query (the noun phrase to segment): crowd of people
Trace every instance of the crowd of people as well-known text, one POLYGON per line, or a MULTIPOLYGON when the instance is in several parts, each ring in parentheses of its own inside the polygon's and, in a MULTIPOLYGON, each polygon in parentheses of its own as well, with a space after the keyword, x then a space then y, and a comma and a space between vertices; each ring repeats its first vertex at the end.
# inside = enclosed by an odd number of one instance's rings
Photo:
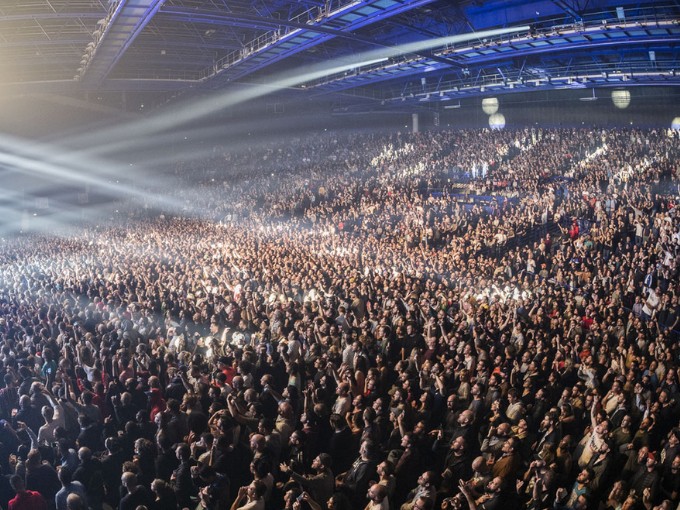
POLYGON ((232 150, 217 147, 196 174, 180 169, 172 188, 156 194, 165 214, 142 217, 139 204, 127 203, 125 219, 96 226, 82 225, 79 235, 20 235, 0 244, 0 507, 9 509, 232 510, 242 509, 497 510, 501 507, 535 510, 674 510, 680 501, 680 216, 677 212, 680 146, 677 133, 660 130, 533 129, 512 131, 454 131, 366 136, 333 134, 232 150))

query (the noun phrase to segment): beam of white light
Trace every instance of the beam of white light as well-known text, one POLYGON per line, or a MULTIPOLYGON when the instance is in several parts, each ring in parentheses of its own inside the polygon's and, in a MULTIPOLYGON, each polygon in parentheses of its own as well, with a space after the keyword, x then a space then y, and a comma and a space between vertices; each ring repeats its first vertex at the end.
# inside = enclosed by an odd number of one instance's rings
MULTIPOLYGON (((320 64, 281 74, 268 84, 256 85, 242 91, 220 94, 203 99, 186 103, 182 107, 131 123, 106 129, 70 140, 80 145, 89 143, 93 148, 85 158, 82 153, 70 152, 47 146, 41 147, 34 143, 29 144, 12 137, 0 137, 0 149, 5 148, 6 153, 0 152, 0 162, 34 175, 81 184, 88 184, 118 196, 133 198, 144 201, 147 193, 114 181, 120 176, 121 164, 114 164, 92 157, 109 143, 128 149, 144 146, 149 136, 165 132, 192 121, 201 119, 225 108, 258 98, 279 90, 295 87, 309 81, 313 81, 325 76, 352 70, 359 67, 408 53, 413 53, 450 44, 456 44, 478 39, 525 31, 529 28, 523 26, 447 37, 406 44, 390 48, 383 48, 358 54, 349 59, 344 58, 341 63, 335 62, 320 64)), ((167 205, 173 204, 173 200, 168 200, 167 205)), ((140 177, 139 173, 135 171, 135 177, 140 177)))
MULTIPOLYGON (((101 190, 116 198, 132 198, 143 202, 147 197, 147 193, 132 186, 121 183, 120 179, 126 177, 121 171, 122 163, 111 162, 100 158, 84 158, 76 152, 65 152, 63 148, 57 146, 25 141, 19 138, 3 135, 0 139, 0 164, 4 164, 20 174, 38 176, 58 182, 73 185, 89 185, 96 191, 101 190)), ((134 175, 135 181, 142 187, 150 187, 155 181, 145 179, 143 166, 136 165, 134 175)), ((26 186, 26 191, 35 194, 37 187, 26 186)), ((36 181, 35 185, 45 185, 36 181)), ((166 197, 171 204, 170 197, 166 197)))
MULTIPOLYGON (((206 219, 212 219, 212 211, 197 207, 188 208, 168 190, 172 188, 158 179, 137 179, 139 186, 132 187, 119 182, 104 179, 102 175, 92 174, 92 169, 73 159, 62 156, 58 159, 68 159, 72 166, 58 165, 37 159, 35 155, 40 155, 45 149, 38 144, 24 144, 19 140, 12 138, 11 143, 0 137, 0 163, 9 166, 19 174, 29 176, 35 183, 35 177, 51 180, 60 184, 90 185, 95 193, 103 193, 114 199, 136 200, 139 204, 161 204, 165 212, 206 219), (3 145, 10 146, 15 150, 34 153, 34 157, 27 157, 2 151, 3 145)), ((92 215, 82 217, 76 212, 69 211, 69 205, 53 203, 48 218, 41 216, 37 218, 30 217, 32 223, 39 223, 39 232, 46 233, 69 230, 69 225, 82 223, 92 215)), ((0 198, 12 199, 13 204, 4 211, 0 210, 0 214, 5 213, 8 218, 30 208, 30 198, 20 195, 11 196, 4 192, 0 192, 0 198)), ((109 173, 109 179, 120 175, 121 166, 100 161, 95 164, 90 160, 86 163, 109 173)), ((112 208, 110 202, 105 202, 102 207, 87 205, 85 209, 95 215, 104 210, 108 215, 112 208)), ((190 196, 197 191, 186 188, 185 195, 190 196)), ((26 193, 36 193, 36 186, 32 189, 25 188, 26 193)), ((40 186, 45 186, 45 182, 39 182, 40 186)))
MULTIPOLYGON (((124 139, 114 140, 109 143, 86 147, 72 148, 66 150, 61 147, 60 152, 66 152, 70 155, 80 157, 101 156, 110 154, 127 153, 134 148, 141 148, 149 151, 154 149, 161 150, 169 157, 167 147, 184 139, 193 141, 197 140, 221 145, 231 141, 231 137, 237 135, 241 136, 249 131, 261 128, 262 124, 260 120, 251 120, 244 122, 234 123, 227 126, 221 126, 198 127, 177 131, 152 134, 143 138, 140 142, 124 139)), ((258 140, 263 138, 258 134, 258 140)), ((58 157, 55 161, 59 161, 58 157)))
MULTIPOLYGON (((133 199, 142 204, 153 203, 160 204, 168 212, 205 218, 210 218, 210 212, 197 208, 186 209, 182 203, 178 203, 174 195, 168 195, 168 186, 156 179, 143 179, 136 174, 138 186, 132 187, 116 181, 120 174, 121 166, 100 161, 93 168, 108 170, 108 178, 93 172, 90 168, 77 163, 73 157, 59 156, 54 159, 67 160, 75 165, 56 164, 38 159, 46 149, 39 144, 27 145, 14 138, 7 140, 0 137, 0 164, 9 165, 14 173, 29 177, 34 186, 25 185, 22 193, 11 193, 7 189, 0 191, 0 198, 11 204, 5 212, 16 214, 26 209, 30 209, 32 197, 28 197, 23 193, 44 195, 49 195, 49 182, 81 186, 86 184, 91 186, 93 192, 109 195, 111 199, 133 199), (31 152, 33 156, 28 158, 22 154, 10 154, 1 150, 3 145, 21 153, 31 152), (42 179, 36 180, 36 176, 42 179)), ((59 220, 80 222, 84 219, 74 214, 67 213, 68 205, 53 201, 50 208, 53 211, 62 211, 63 213, 50 212, 51 220, 46 220, 41 216, 42 224, 46 226, 40 231, 48 232, 59 227, 59 220)), ((201 157, 206 155, 199 148, 193 153, 186 153, 183 157, 201 157)), ((100 209, 88 203, 86 211, 95 213, 100 209)), ((159 158, 159 163, 174 161, 178 158, 159 158)), ((102 209, 108 211, 111 203, 105 202, 102 209)), ((187 194, 191 193, 191 189, 185 189, 187 194)))
MULTIPOLYGON (((79 168, 82 172, 63 166, 56 165, 48 162, 0 151, 0 163, 13 167, 23 173, 38 175, 60 181, 66 181, 70 183, 88 184, 106 189, 114 194, 121 195, 127 195, 135 190, 120 184, 104 181, 84 172, 86 168, 79 168)), ((0 140, 0 147, 2 143, 0 140)))
POLYGON ((464 43, 469 41, 527 31, 528 25, 450 36, 405 44, 388 48, 382 48, 356 54, 350 59, 344 58, 341 65, 334 61, 301 68, 272 77, 268 84, 253 85, 246 90, 216 95, 203 99, 186 103, 179 108, 173 109, 131 124, 126 124, 83 136, 76 140, 78 144, 88 144, 94 147, 115 140, 123 139, 130 140, 132 145, 144 144, 142 137, 165 131, 212 114, 225 108, 233 106, 264 96, 273 92, 298 86, 307 82, 317 80, 326 76, 351 70, 375 62, 409 53, 415 53, 452 44, 464 43))
MULTIPOLYGON (((21 173, 29 176, 46 178, 62 183, 76 184, 81 185, 88 184, 97 190, 101 190, 115 198, 123 198, 134 199, 143 204, 148 197, 147 192, 121 183, 111 182, 91 172, 97 166, 89 167, 82 164, 76 164, 71 166, 59 165, 37 159, 1 151, 5 141, 0 137, 0 163, 15 168, 21 173)), ((105 168, 111 176, 117 171, 120 176, 120 166, 110 164, 105 168)), ((179 208, 172 207, 175 201, 168 197, 165 201, 167 209, 171 211, 180 212, 179 208)), ((156 199, 164 198, 157 194, 156 199)), ((106 166, 104 161, 99 164, 106 166)), ((93 163, 88 161, 88 165, 93 163)), ((17 149, 16 145, 12 148, 17 149)))

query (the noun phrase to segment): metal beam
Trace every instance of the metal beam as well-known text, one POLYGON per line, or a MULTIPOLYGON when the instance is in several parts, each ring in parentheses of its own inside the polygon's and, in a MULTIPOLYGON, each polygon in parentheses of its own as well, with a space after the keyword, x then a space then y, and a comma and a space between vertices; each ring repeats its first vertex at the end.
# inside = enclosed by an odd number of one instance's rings
POLYGON ((160 8, 165 0, 120 0, 113 13, 103 26, 98 29, 100 35, 98 39, 95 34, 95 45, 91 52, 87 64, 81 69, 80 80, 88 87, 95 87, 100 85, 110 73, 132 43, 160 8))
MULTIPOLYGON (((600 49, 606 51, 613 47, 623 50, 629 47, 637 48, 641 45, 660 44, 669 45, 680 44, 680 33, 663 37, 650 37, 634 39, 608 39, 585 43, 574 43, 551 46, 540 46, 471 57, 462 56, 465 63, 475 67, 492 65, 495 69, 500 61, 510 59, 526 58, 530 56, 545 56, 556 57, 567 54, 573 55, 577 49, 585 58, 597 56, 600 49)), ((406 60, 392 64, 376 64, 374 68, 369 70, 363 70, 359 75, 339 75, 315 84, 307 84, 307 87, 317 90, 320 94, 331 93, 390 80, 399 80, 410 76, 422 74, 425 67, 431 71, 440 72, 446 68, 434 59, 406 60)))
POLYGON ((63 12, 39 13, 32 13, 0 16, 0 23, 5 23, 9 22, 22 21, 50 20, 59 19, 64 19, 69 21, 74 19, 98 19, 107 14, 105 11, 103 12, 89 12, 85 13, 63 12))
MULTIPOLYGON (((354 33, 327 27, 322 25, 311 25, 290 20, 284 20, 240 13, 227 12, 223 13, 217 13, 209 11, 197 11, 173 7, 166 9, 162 9, 158 14, 158 19, 168 19, 173 21, 190 22, 247 27, 248 28, 265 28, 270 29, 278 27, 284 27, 303 30, 345 39, 369 45, 383 47, 389 47, 389 45, 372 39, 360 36, 354 33)), ((416 53, 416 54, 450 66, 461 66, 460 62, 435 55, 431 52, 416 53)))
POLYGON ((205 81, 211 81, 215 78, 224 78, 233 81, 244 77, 277 62, 337 37, 343 37, 359 42, 386 47, 384 44, 357 36, 353 31, 389 17, 429 4, 434 0, 358 0, 340 7, 331 13, 320 13, 318 17, 303 23, 292 25, 292 21, 278 20, 278 25, 288 29, 283 33, 273 31, 247 44, 243 51, 228 55, 213 68, 206 71, 205 81))
POLYGON ((371 45, 384 47, 389 45, 371 39, 362 37, 350 32, 332 28, 319 24, 312 25, 291 20, 264 17, 250 14, 230 12, 219 13, 211 12, 203 12, 174 7, 169 9, 163 9, 159 14, 159 19, 167 17, 173 21, 190 22, 212 24, 227 26, 237 26, 256 29, 272 29, 281 27, 338 37, 371 45))
POLYGON ((581 19, 581 15, 579 14, 562 0, 552 0, 554 4, 561 8, 563 10, 574 18, 574 20, 579 20, 581 19))
POLYGON ((36 39, 18 41, 0 42, 0 49, 9 48, 27 48, 27 51, 34 51, 34 48, 39 47, 63 47, 72 46, 76 48, 90 40, 85 34, 84 36, 77 39, 58 39, 54 40, 36 39))
POLYGON ((242 13, 226 12, 217 12, 209 10, 205 10, 189 9, 177 6, 161 9, 158 13, 157 17, 158 21, 169 21, 173 22, 211 24, 222 26, 235 26, 254 29, 269 30, 281 26, 300 28, 303 24, 286 20, 242 13))

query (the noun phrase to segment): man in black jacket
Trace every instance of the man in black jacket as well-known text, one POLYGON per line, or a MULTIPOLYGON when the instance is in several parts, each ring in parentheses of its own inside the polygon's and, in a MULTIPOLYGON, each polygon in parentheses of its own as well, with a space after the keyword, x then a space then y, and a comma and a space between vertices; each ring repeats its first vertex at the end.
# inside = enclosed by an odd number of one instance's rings
POLYGON ((190 446, 184 443, 177 446, 176 451, 177 458, 181 463, 173 472, 171 478, 173 482, 175 494, 179 505, 182 508, 191 506, 191 497, 196 495, 196 488, 192 479, 191 467, 192 467, 190 446))
POLYGON ((137 483, 137 478, 135 474, 131 472, 125 472, 121 478, 121 483, 128 493, 122 498, 119 504, 119 510, 136 510, 138 506, 143 505, 150 509, 155 501, 149 489, 137 483))
POLYGON ((359 454, 359 458, 356 459, 348 471, 337 476, 336 479, 336 488, 348 493, 354 504, 354 508, 363 508, 367 502, 367 493, 370 481, 375 480, 377 463, 375 459, 374 450, 374 445, 370 440, 366 440, 361 443, 359 454))
POLYGON ((343 473, 348 470, 352 462, 352 453, 354 449, 352 434, 344 417, 338 414, 331 414, 330 421, 334 431, 331 437, 328 447, 327 452, 333 460, 332 471, 335 473, 343 473))

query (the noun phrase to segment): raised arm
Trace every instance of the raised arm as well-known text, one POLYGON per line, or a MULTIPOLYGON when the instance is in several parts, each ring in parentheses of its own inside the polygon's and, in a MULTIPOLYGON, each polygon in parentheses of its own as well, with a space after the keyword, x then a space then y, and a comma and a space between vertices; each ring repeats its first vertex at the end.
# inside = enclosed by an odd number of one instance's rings
POLYGON ((17 422, 18 431, 25 431, 28 435, 30 439, 31 443, 31 449, 38 449, 39 443, 37 435, 23 422, 17 422))
POLYGON ((460 480, 459 485, 461 492, 465 497, 467 501, 469 506, 469 510, 477 510, 477 506, 469 487, 464 480, 460 480))

